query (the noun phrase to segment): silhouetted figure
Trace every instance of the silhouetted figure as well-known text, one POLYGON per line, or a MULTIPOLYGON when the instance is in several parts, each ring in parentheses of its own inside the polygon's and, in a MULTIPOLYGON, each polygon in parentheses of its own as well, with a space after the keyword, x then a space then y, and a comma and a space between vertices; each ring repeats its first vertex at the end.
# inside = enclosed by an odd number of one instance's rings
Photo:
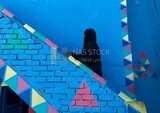
POLYGON ((101 59, 99 47, 96 41, 96 31, 95 33, 94 29, 90 29, 92 28, 85 30, 84 35, 84 43, 83 48, 80 54, 72 53, 72 55, 75 59, 80 61, 91 69, 95 72, 101 76, 102 76, 102 74, 101 67, 102 69, 101 63, 101 59))

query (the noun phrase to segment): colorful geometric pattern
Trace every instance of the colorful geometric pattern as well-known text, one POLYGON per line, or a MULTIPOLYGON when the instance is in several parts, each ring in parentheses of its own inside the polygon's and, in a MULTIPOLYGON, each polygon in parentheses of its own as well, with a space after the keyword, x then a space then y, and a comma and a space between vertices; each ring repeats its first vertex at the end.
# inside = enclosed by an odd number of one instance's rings
POLYGON ((156 78, 157 76, 154 72, 154 70, 150 63, 149 59, 147 59, 147 54, 146 56, 145 52, 141 52, 140 56, 140 60, 137 61, 136 67, 134 67, 134 77, 137 78, 156 78))
MULTIPOLYGON (((16 91, 18 95, 32 107, 38 113, 45 112, 47 108, 48 112, 54 113, 55 109, 51 106, 55 106, 59 113, 60 112, 93 112, 97 113, 106 112, 119 112, 126 113, 123 99, 121 99, 112 91, 106 86, 106 80, 99 76, 86 66, 80 62, 76 60, 71 56, 66 57, 65 55, 59 53, 60 48, 44 36, 35 30, 27 24, 21 21, 16 17, 8 11, 4 11, 5 15, 2 16, 2 21, 7 24, 2 27, 1 33, 3 33, 1 47, 1 51, 0 57, 8 64, 13 68, 17 73, 13 72, 6 78, 12 78, 8 83, 7 85, 16 91), (71 105, 73 100, 77 101, 77 97, 79 90, 86 95, 81 94, 83 97, 81 98, 82 102, 86 101, 87 105, 83 103, 79 103, 74 106, 71 105), (81 91, 80 88, 81 83, 86 87, 81 91), (87 91, 92 93, 86 94, 87 91), (24 87, 18 86, 20 85, 24 85, 24 87), (52 104, 49 107, 48 103, 52 104), (9 24, 13 27, 7 26, 9 24), (15 82, 9 82, 13 80, 15 82), (87 81, 84 84, 83 81, 87 81), (90 103, 90 106, 87 104, 90 103)), ((2 7, 1 10, 5 10, 2 7)), ((29 111, 32 112, 32 110, 29 111)))
POLYGON ((3 74, 1 73, 0 79, 16 93, 20 97, 31 107, 33 108, 31 109, 30 107, 29 112, 32 113, 33 113, 33 109, 36 113, 40 113, 42 111, 44 113, 58 113, 50 104, 45 101, 43 97, 42 97, 28 84, 18 75, 16 74, 14 70, 13 70, 8 66, 1 60, 0 59, 1 63, 0 72, 4 72, 3 74))
MULTIPOLYGON (((128 36, 128 29, 127 20, 128 22, 127 15, 127 1, 125 0, 121 0, 121 4, 122 20, 121 19, 122 27, 122 37, 123 37, 122 41, 123 47, 124 63, 125 69, 124 67, 124 72, 126 83, 126 90, 122 92, 119 93, 119 95, 126 103, 129 102, 134 102, 136 99, 135 92, 136 94, 134 79, 133 67, 132 60, 131 43, 128 36)), ((129 104, 129 107, 133 107, 133 109, 137 108, 134 106, 135 105, 129 104)), ((139 108, 136 109, 139 112, 142 110, 139 108)), ((145 113, 144 111, 143 113, 145 113)), ((136 106, 136 103, 135 104, 136 106)), ((128 104, 127 105, 128 107, 128 104)))
MULTIPOLYGON (((89 111, 93 110, 97 110, 97 113, 105 112, 109 109, 103 109, 102 105, 103 106, 107 104, 103 101, 109 102, 107 106, 111 107, 117 107, 108 112, 120 112, 121 110, 117 108, 124 108, 123 103, 113 92, 106 88, 105 84, 108 83, 104 79, 95 73, 90 69, 80 62, 76 60, 71 56, 67 58, 87 74, 92 76, 85 78, 83 73, 79 75, 82 76, 83 80, 86 79, 86 82, 82 82, 81 88, 79 89, 80 84, 69 84, 69 83, 77 80, 72 77, 73 81, 69 80, 72 78, 64 78, 64 75, 68 77, 68 73, 64 71, 60 72, 56 72, 56 76, 63 76, 61 79, 57 77, 55 83, 60 80, 66 81, 65 86, 69 85, 70 90, 66 90, 67 94, 68 93, 74 92, 67 97, 63 95, 60 96, 56 95, 57 97, 62 98, 61 101, 65 106, 60 107, 58 111, 65 111, 72 110, 69 112, 74 112, 77 110, 83 111, 84 108, 76 109, 76 110, 72 108, 68 108, 69 103, 71 103, 71 107, 85 107, 86 112, 89 107, 97 109, 88 109, 89 111), (85 96, 80 93, 85 91, 85 96), (86 97, 91 98, 86 101, 85 99, 86 97), (83 101, 79 103, 79 97, 83 101), (65 98, 69 98, 70 101, 65 100, 65 98), (87 95, 86 92, 93 92, 87 95), (74 90, 78 90, 76 95, 74 90), (94 88, 91 84, 94 83, 94 88), (84 87, 83 91, 80 90, 84 87), (95 87, 96 83, 98 87, 95 87), (90 103, 90 106, 87 104, 90 103), (102 107, 101 109, 98 107, 102 107), (95 95, 97 96, 92 96, 95 95)), ((24 79, 19 76, 7 65, 7 73, 4 77, 4 85, 6 84, 10 87, 26 102, 38 113, 45 112, 54 113, 58 112, 51 106, 55 105, 53 103, 50 105, 48 104, 46 95, 52 95, 49 90, 44 89, 41 94, 44 96, 40 96, 38 91, 34 90, 28 83, 28 81, 24 81, 24 79), (26 95, 30 95, 29 98, 26 98, 26 95), (24 85, 24 87, 18 86, 20 85, 24 85)), ((119 96, 126 101, 133 101, 135 98, 135 90, 133 73, 132 60, 131 48, 131 44, 128 38, 127 17, 126 0, 121 1, 122 19, 122 34, 123 38, 124 56, 124 61, 125 71, 124 69, 126 80, 127 90, 120 93, 119 96)), ((17 39, 16 35, 9 35, 8 37, 13 39, 6 42, 11 44, 7 45, 2 45, 1 48, 3 51, 4 49, 7 54, 7 50, 17 49, 13 51, 13 54, 20 52, 18 58, 23 60, 19 62, 17 61, 12 63, 18 64, 20 66, 24 65, 22 61, 28 62, 29 65, 35 65, 40 64, 35 61, 30 64, 31 58, 28 54, 37 54, 37 51, 33 51, 37 49, 44 47, 44 45, 38 45, 41 41, 35 41, 35 46, 27 45, 29 43, 33 43, 32 39, 28 39, 21 41, 15 39, 17 39), (29 50, 29 49, 33 50, 25 52, 26 55, 23 56, 23 50, 29 50), (18 45, 19 43, 23 43, 23 45, 18 45)), ((51 48, 54 50, 59 50, 58 46, 27 24, 21 21, 6 9, 0 6, 2 13, 6 15, 10 18, 15 21, 26 29, 34 36, 47 44, 51 48)), ((51 72, 47 72, 47 78, 45 75, 46 73, 39 75, 45 79, 39 79, 37 80, 43 80, 39 83, 44 83, 45 80, 49 83, 48 77, 53 78, 48 75, 54 74, 51 72)), ((37 72, 46 70, 45 66, 42 67, 38 66, 33 69, 37 72)), ((34 55, 33 59, 46 59, 45 55, 38 56, 34 55)), ((62 70, 64 68, 55 67, 50 67, 49 70, 52 71, 58 70, 62 70)), ((65 94, 65 90, 61 91, 60 89, 52 90, 53 93, 57 91, 60 93, 65 94)), ((31 67, 23 67, 22 71, 17 73, 21 73, 26 71, 31 67)), ((42 85, 36 83, 36 90, 38 86, 42 91, 42 85)), ((12 31, 3 30, 3 33, 12 33, 12 31)), ((16 58, 14 55, 9 57, 12 61, 16 58)), ((18 38, 26 38, 22 35, 19 35, 18 38)), ((5 63, 0 59, 0 64, 2 65, 5 63)), ((38 75, 32 72, 27 72, 32 74, 27 75, 31 76, 33 74, 38 75)), ((18 29, 13 32, 20 34, 18 29)), ((43 61, 43 65, 46 65, 48 62, 43 61)), ((59 62, 57 62, 61 65, 65 65, 59 62)), ((72 73, 75 77, 78 73, 74 74, 72 73)), ((4 57, 5 60, 9 58, 4 57)), ((74 69, 73 67, 70 69, 74 69)), ((43 53, 44 55, 44 50, 43 53)))
POLYGON ((122 38, 123 36, 122 42, 124 50, 123 49, 124 57, 124 64, 125 68, 124 69, 124 73, 126 81, 126 86, 128 90, 127 92, 131 92, 129 93, 132 95, 131 98, 135 99, 134 94, 132 91, 130 91, 130 89, 135 90, 133 89, 134 83, 133 71, 132 58, 131 47, 131 43, 128 36, 128 32, 127 17, 127 5, 126 0, 122 0, 121 3, 122 19, 121 24, 122 22, 122 38))

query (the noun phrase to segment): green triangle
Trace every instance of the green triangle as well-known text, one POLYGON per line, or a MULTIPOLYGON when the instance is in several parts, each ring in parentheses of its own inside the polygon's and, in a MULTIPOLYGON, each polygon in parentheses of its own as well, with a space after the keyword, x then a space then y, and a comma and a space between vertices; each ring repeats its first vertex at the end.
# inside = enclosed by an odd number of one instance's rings
POLYGON ((123 13, 122 12, 121 17, 122 19, 126 17, 127 17, 127 15, 123 13))
POLYGON ((19 91, 18 90, 18 76, 16 76, 18 75, 14 76, 6 81, 4 82, 15 92, 19 91))
POLYGON ((146 73, 148 77, 152 77, 153 72, 146 71, 146 73))
POLYGON ((122 31, 122 35, 123 37, 127 35, 129 33, 123 30, 122 31))
POLYGON ((143 65, 144 63, 145 65, 145 63, 147 59, 145 58, 141 59, 140 60, 143 65))
POLYGON ((123 55, 125 56, 129 56, 127 55, 131 54, 131 52, 127 50, 123 50, 123 55))
POLYGON ((125 69, 125 75, 127 76, 129 74, 133 73, 133 71, 128 69, 125 69))
POLYGON ((140 71, 136 66, 134 69, 134 72, 136 72, 140 71))
POLYGON ((33 109, 34 109, 36 113, 48 113, 48 104, 45 102, 41 104, 34 107, 33 109))
POLYGON ((128 90, 124 91, 124 93, 129 97, 134 100, 135 99, 136 99, 135 95, 128 90))

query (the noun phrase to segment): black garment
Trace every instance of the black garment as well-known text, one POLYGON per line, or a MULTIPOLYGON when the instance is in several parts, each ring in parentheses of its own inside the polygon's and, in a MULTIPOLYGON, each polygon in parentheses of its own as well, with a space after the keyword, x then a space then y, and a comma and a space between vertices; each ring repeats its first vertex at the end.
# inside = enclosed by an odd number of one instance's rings
POLYGON ((84 33, 85 37, 84 39, 84 43, 82 51, 80 54, 72 53, 72 56, 76 59, 80 61, 91 69, 95 72, 101 76, 102 76, 102 73, 101 68, 102 68, 101 64, 101 60, 99 47, 97 43, 96 42, 96 34, 94 30, 92 29, 87 29, 84 33))

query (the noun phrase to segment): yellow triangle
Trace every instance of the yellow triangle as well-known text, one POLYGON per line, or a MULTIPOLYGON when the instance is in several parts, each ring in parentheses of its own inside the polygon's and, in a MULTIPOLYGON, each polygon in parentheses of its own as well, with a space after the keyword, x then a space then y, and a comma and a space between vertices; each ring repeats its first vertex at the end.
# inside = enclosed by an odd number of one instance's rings
POLYGON ((142 66, 140 70, 141 71, 146 71, 144 67, 142 66))
POLYGON ((147 59, 148 60, 144 63, 146 64, 150 64, 149 60, 147 59))
POLYGON ((135 73, 133 74, 134 78, 139 78, 137 74, 135 73))
POLYGON ((134 81, 134 77, 133 73, 130 74, 126 76, 126 77, 131 80, 134 81))
POLYGON ((7 65, 5 76, 5 81, 11 78, 17 74, 17 73, 8 66, 7 65))
POLYGON ((4 82, 2 82, 1 86, 4 87, 2 86, 6 86, 8 85, 4 82))
POLYGON ((39 95, 33 88, 32 90, 32 107, 34 107, 44 102, 45 102, 44 98, 39 95))

